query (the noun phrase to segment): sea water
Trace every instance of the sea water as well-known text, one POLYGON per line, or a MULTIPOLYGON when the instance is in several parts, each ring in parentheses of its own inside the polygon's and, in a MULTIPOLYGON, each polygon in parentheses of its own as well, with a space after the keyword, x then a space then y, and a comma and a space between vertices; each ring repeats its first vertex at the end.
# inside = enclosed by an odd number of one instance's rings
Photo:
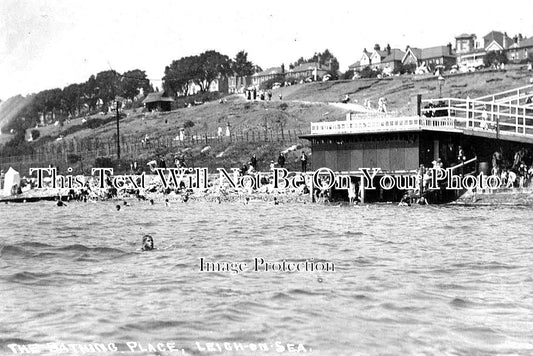
POLYGON ((533 224, 531 207, 491 207, 370 205, 357 207, 304 204, 230 203, 219 204, 193 201, 169 205, 134 201, 117 211, 116 202, 72 203, 60 208, 52 202, 0 205, 0 355, 24 354, 31 348, 39 354, 109 354, 216 355, 314 354, 319 355, 532 355, 533 349, 533 224), (286 263, 318 266, 332 263, 334 270, 293 270, 254 268, 256 258, 276 266, 286 263), (146 253, 139 250, 143 234, 152 234, 157 249, 146 253), (201 259, 221 268, 215 271, 201 270, 201 259), (224 269, 225 263, 244 263, 242 270, 224 269))

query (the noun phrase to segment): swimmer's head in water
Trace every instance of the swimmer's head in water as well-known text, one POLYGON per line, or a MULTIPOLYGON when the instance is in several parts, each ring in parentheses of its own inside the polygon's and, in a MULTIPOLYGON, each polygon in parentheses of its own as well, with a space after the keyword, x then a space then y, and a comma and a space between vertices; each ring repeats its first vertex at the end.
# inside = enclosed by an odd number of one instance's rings
POLYGON ((149 250, 153 250, 154 248, 154 244, 153 239, 151 235, 144 235, 142 239, 142 250, 144 251, 149 250))
POLYGON ((154 200, 152 199, 150 199, 150 204, 153 205, 154 204, 154 200))
POLYGON ((116 205, 116 209, 118 212, 121 208, 121 206, 120 205, 116 205))

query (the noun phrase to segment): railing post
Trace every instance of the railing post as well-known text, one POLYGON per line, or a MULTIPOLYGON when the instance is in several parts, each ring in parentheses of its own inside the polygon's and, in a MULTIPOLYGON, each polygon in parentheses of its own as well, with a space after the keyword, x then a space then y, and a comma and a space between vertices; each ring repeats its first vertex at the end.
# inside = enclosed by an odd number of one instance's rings
MULTIPOLYGON (((524 129, 524 137, 526 134, 526 108, 524 108, 526 107, 522 108, 522 113, 523 117, 522 118, 522 122, 524 129)), ((518 108, 515 110, 518 111, 518 108)))
POLYGON ((470 116, 469 114, 470 104, 468 99, 466 102, 466 128, 468 129, 470 126, 470 118, 469 120, 470 116))

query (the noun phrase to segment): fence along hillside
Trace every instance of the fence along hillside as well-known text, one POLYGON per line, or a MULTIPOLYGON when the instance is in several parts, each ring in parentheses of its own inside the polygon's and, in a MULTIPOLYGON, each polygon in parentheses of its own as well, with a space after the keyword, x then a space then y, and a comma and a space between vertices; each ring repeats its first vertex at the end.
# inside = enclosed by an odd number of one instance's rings
MULTIPOLYGON (((175 135, 166 135, 150 137, 144 143, 145 135, 121 135, 120 146, 121 159, 128 160, 135 160, 142 154, 149 155, 160 150, 168 149, 178 151, 186 147, 197 146, 204 147, 224 143, 236 143, 240 142, 255 143, 275 142, 284 143, 295 143, 299 141, 299 136, 305 134, 304 130, 300 128, 281 131, 267 130, 231 131, 229 136, 212 133, 203 133, 191 131, 189 135, 184 135, 183 139, 175 135)), ((33 154, 14 156, 0 156, 0 165, 3 169, 8 166, 12 166, 18 169, 29 167, 47 167, 51 164, 59 168, 66 167, 71 163, 78 161, 84 162, 88 165, 92 165, 97 157, 117 157, 117 147, 115 137, 108 139, 101 139, 97 137, 78 139, 65 139, 48 143, 36 148, 33 154)))

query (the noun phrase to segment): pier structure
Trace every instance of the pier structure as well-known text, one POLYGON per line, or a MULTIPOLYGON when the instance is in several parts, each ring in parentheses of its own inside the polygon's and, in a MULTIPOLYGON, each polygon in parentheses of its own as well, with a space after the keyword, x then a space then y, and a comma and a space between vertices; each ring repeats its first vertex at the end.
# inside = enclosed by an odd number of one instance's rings
MULTIPOLYGON (((525 148, 533 152, 533 84, 515 89, 475 98, 448 98, 422 99, 420 94, 417 98, 417 105, 412 115, 400 116, 390 113, 348 113, 345 121, 311 122, 311 134, 300 136, 311 141, 313 167, 326 167, 336 172, 346 172, 353 176, 361 177, 360 168, 379 168, 385 174, 412 174, 418 170, 421 165, 431 168, 434 161, 440 161, 446 167, 452 167, 462 174, 484 172, 487 176, 491 171, 491 166, 495 152, 499 152, 507 162, 512 161, 515 152, 525 148)), ((399 192, 392 196, 380 192, 373 199, 396 200, 399 192)))

